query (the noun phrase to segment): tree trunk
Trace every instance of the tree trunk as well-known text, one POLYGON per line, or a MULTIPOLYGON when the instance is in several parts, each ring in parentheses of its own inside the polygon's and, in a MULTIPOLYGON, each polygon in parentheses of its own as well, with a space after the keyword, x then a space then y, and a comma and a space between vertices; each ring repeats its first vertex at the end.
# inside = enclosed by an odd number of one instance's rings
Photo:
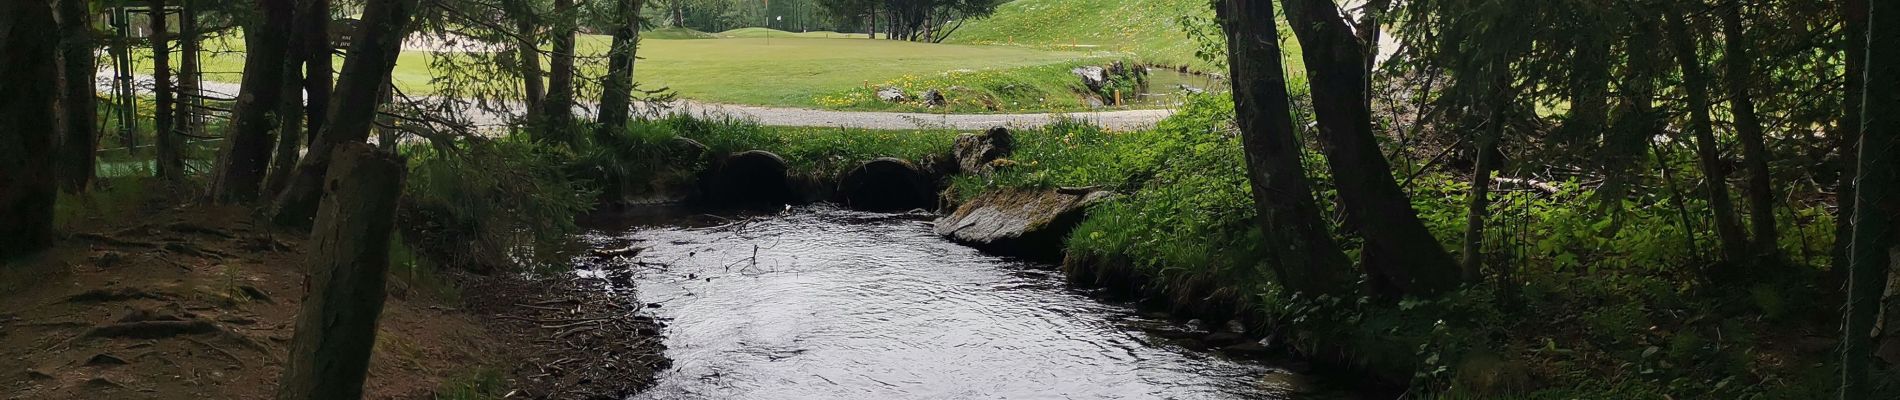
POLYGON ((111 52, 115 69, 115 92, 120 100, 113 103, 113 112, 120 129, 121 145, 126 148, 129 155, 136 155, 138 142, 136 131, 136 108, 133 104, 136 100, 136 91, 132 88, 133 83, 130 52, 131 44, 128 39, 129 34, 128 29, 130 14, 123 9, 114 9, 111 15, 111 22, 114 27, 115 33, 111 42, 111 52))
POLYGON ((55 112, 59 89, 56 78, 58 67, 55 62, 59 38, 52 11, 45 1, 0 1, 0 54, 6 55, 0 61, 0 93, 0 260, 33 253, 50 245, 53 239, 54 204, 57 192, 52 165, 58 121, 55 112))
POLYGON ((200 136, 200 119, 196 118, 195 108, 203 103, 201 86, 202 70, 197 56, 201 53, 201 41, 196 22, 196 7, 193 0, 179 0, 181 7, 178 17, 179 27, 178 43, 180 48, 179 71, 177 75, 177 98, 173 108, 175 129, 182 137, 200 136))
POLYGON ((598 118, 599 125, 597 134, 602 137, 623 131, 630 118, 634 67, 637 54, 639 23, 638 13, 644 0, 615 0, 617 24, 614 32, 609 57, 609 68, 607 76, 603 77, 602 85, 603 89, 598 118))
POLYGON ((554 7, 558 20, 551 27, 552 52, 550 58, 548 83, 544 112, 548 125, 543 130, 545 139, 554 142, 571 142, 570 133, 574 119, 575 91, 575 63, 576 9, 572 0, 554 0, 554 7))
POLYGON ((1765 143, 1763 127, 1757 115, 1751 92, 1753 79, 1751 44, 1746 38, 1743 25, 1742 2, 1736 1, 1720 7, 1718 11, 1722 21, 1725 44, 1724 57, 1725 75, 1736 132, 1742 145, 1747 184, 1746 194, 1750 208, 1750 224, 1753 229, 1753 245, 1756 251, 1768 256, 1762 261, 1772 260, 1778 252, 1778 230, 1776 224, 1774 195, 1776 191, 1772 184, 1769 168, 1769 155, 1765 143))
POLYGON ((328 118, 328 109, 333 89, 334 59, 334 47, 330 38, 330 17, 331 0, 301 0, 296 15, 295 29, 299 32, 294 36, 302 39, 301 45, 292 49, 303 53, 300 61, 304 64, 303 87, 305 98, 303 113, 305 122, 304 133, 306 144, 313 144, 328 118))
POLYGON ((416 8, 416 0, 371 0, 366 4, 361 25, 354 35, 334 97, 331 102, 325 126, 298 166, 284 192, 278 198, 270 214, 273 222, 283 226, 308 227, 321 199, 325 172, 329 170, 330 154, 340 144, 365 142, 378 107, 379 94, 396 62, 402 40, 406 33, 411 14, 416 8))
POLYGON ((93 50, 95 49, 88 0, 62 0, 58 3, 60 42, 60 58, 64 76, 59 108, 63 125, 57 156, 59 182, 67 193, 78 193, 86 190, 96 171, 96 153, 99 142, 97 89, 94 80, 97 70, 93 50))
POLYGON ((362 385, 366 376, 385 297, 385 288, 391 232, 405 173, 404 162, 396 155, 378 152, 364 143, 347 143, 337 146, 330 170, 326 192, 308 248, 311 253, 306 269, 308 290, 303 298, 284 373, 278 384, 277 400, 334 399, 362 399, 362 385))
POLYGON ((1595 38, 1583 43, 1572 56, 1573 75, 1569 95, 1571 108, 1563 120, 1559 140, 1580 150, 1580 154, 1593 150, 1606 124, 1609 108, 1611 58, 1611 38, 1595 38))
POLYGON ((1467 221, 1462 252, 1461 268, 1463 280, 1469 283, 1482 282, 1483 252, 1486 225, 1490 201, 1489 194, 1493 173, 1497 163, 1496 156, 1504 122, 1501 110, 1507 103, 1491 104, 1491 111, 1485 129, 1478 133, 1479 137, 1474 142, 1474 149, 1477 154, 1468 197, 1467 221))
POLYGON ((1841 174, 1837 181, 1835 241, 1831 253, 1831 267, 1825 277, 1825 288, 1838 288, 1845 283, 1850 264, 1849 247, 1854 216, 1855 180, 1859 136, 1862 128, 1861 109, 1863 105, 1862 96, 1867 43, 1866 27, 1868 8, 1868 0, 1846 0, 1843 6, 1844 31, 1847 35, 1844 68, 1845 94, 1843 100, 1843 113, 1837 129, 1840 134, 1838 149, 1841 160, 1841 174))
MULTIPOLYGON (((1624 202, 1634 184, 1644 176, 1636 172, 1660 131, 1654 109, 1656 79, 1664 74, 1669 61, 1657 52, 1640 52, 1631 54, 1621 76, 1618 107, 1608 132, 1603 138, 1603 145, 1598 153, 1599 164, 1605 175, 1605 182, 1597 193, 1604 209, 1609 210, 1615 221, 1622 221, 1624 202)), ((1657 48, 1661 42, 1657 21, 1651 17, 1631 22, 1628 26, 1630 33, 1625 40, 1625 48, 1657 48)), ((1673 191, 1673 176, 1667 176, 1672 199, 1679 194, 1673 191)), ((1692 235, 1689 224, 1682 227, 1692 235)))
POLYGON ((378 148, 387 152, 396 153, 400 138, 400 133, 395 127, 396 121, 391 115, 395 110, 393 106, 394 87, 391 78, 385 78, 377 101, 380 105, 377 110, 376 116, 371 125, 377 134, 377 140, 378 148))
POLYGON ((1457 264, 1420 221, 1408 198, 1393 179, 1390 166, 1380 150, 1372 129, 1369 103, 1365 95, 1366 70, 1363 63, 1364 51, 1331 0, 1282 0, 1289 22, 1303 49, 1321 141, 1336 181, 1339 198, 1350 225, 1364 236, 1365 246, 1361 259, 1375 292, 1390 297, 1409 295, 1429 296, 1454 288, 1459 279, 1457 264))
POLYGON ((182 139, 175 131, 173 116, 171 112, 175 100, 172 71, 171 72, 169 40, 166 24, 165 0, 149 0, 150 40, 152 46, 155 111, 154 133, 156 140, 156 176, 169 181, 181 181, 184 176, 184 164, 182 152, 182 139))
POLYGON ((1317 205, 1302 160, 1301 148, 1291 115, 1291 106, 1282 67, 1277 25, 1271 3, 1242 0, 1224 0, 1218 4, 1217 12, 1228 37, 1228 56, 1237 124, 1241 130, 1246 155, 1248 176, 1260 227, 1264 235, 1264 248, 1270 249, 1271 264, 1282 285, 1291 291, 1314 295, 1343 293, 1347 288, 1349 261, 1332 237, 1317 205))
POLYGON ((1731 264, 1749 262, 1747 240, 1737 219, 1727 184, 1725 163, 1721 156, 1710 119, 1707 78, 1700 63, 1696 42, 1681 10, 1669 10, 1667 17, 1668 39, 1672 45, 1683 76, 1683 91, 1686 96, 1690 122, 1686 127, 1695 139, 1696 152, 1706 178, 1706 196, 1714 215, 1714 221, 1724 260, 1731 264))
POLYGON ((515 21, 518 38, 516 45, 516 54, 524 90, 524 117, 531 122, 537 119, 542 110, 546 90, 542 78, 540 55, 538 47, 537 20, 532 6, 525 0, 504 0, 504 5, 515 21))
MULTIPOLYGON (((272 156, 273 130, 283 130, 276 122, 288 120, 280 112, 285 92, 286 69, 296 69, 295 62, 286 63, 291 37, 289 29, 271 29, 292 25, 293 6, 290 0, 258 0, 258 7, 265 19, 253 25, 246 37, 247 53, 240 91, 232 113, 211 185, 210 196, 215 202, 238 203, 256 200, 272 156)), ((294 122, 289 126, 294 130, 294 122)))
MULTIPOLYGON (((304 82, 301 68, 294 61, 286 64, 282 83, 284 93, 278 106, 278 133, 275 154, 271 159, 269 174, 265 180, 265 190, 260 196, 275 199, 287 185, 301 157, 300 151, 305 140, 302 134, 305 100, 301 94, 304 82)), ((291 56, 300 60, 301 57, 291 56)))
POLYGON ((1841 399, 1858 400, 1869 398, 1874 386, 1869 377, 1873 335, 1879 313, 1879 299, 1888 281, 1896 238, 1895 225, 1900 222, 1900 93, 1891 89, 1900 86, 1900 49, 1891 44, 1900 42, 1900 1, 1870 1, 1863 96, 1862 127, 1859 148, 1859 165, 1849 271, 1849 295, 1845 313, 1841 399))

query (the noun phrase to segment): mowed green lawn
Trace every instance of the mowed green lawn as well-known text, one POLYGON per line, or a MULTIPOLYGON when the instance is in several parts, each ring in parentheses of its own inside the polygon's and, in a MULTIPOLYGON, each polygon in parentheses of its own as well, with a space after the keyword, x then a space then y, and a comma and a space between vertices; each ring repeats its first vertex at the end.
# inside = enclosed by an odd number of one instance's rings
MULTIPOLYGON (((717 103, 776 106, 815 107, 815 97, 871 83, 884 82, 908 76, 927 76, 955 70, 1002 69, 1052 64, 1083 58, 1087 54, 1007 46, 932 44, 885 40, 809 37, 818 35, 801 35, 685 40, 642 40, 635 72, 637 82, 645 89, 670 88, 686 98, 717 103)), ((233 35, 208 42, 203 58, 207 81, 240 82, 243 63, 242 40, 233 35)), ((398 86, 410 94, 430 94, 429 57, 454 54, 404 51, 392 76, 398 86)), ((581 55, 603 55, 609 46, 610 37, 585 34, 577 44, 581 55)), ((581 71, 587 76, 600 76, 603 61, 581 71)), ((142 55, 137 69, 150 73, 149 55, 142 55)), ((752 36, 760 31, 739 32, 740 36, 752 36)), ((340 71, 342 58, 335 60, 340 71)))

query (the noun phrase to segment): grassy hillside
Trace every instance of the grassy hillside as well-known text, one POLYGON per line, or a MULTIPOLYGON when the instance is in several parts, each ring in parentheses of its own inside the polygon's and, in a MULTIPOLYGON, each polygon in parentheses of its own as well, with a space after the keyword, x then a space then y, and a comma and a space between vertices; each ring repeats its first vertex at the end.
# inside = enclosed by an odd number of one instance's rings
POLYGON ((1144 63, 1167 65, 1186 65, 1194 69, 1209 70, 1213 66, 1194 57, 1197 46, 1187 35, 1178 20, 1180 16, 1189 15, 1212 17, 1212 12, 1206 0, 1017 0, 1002 5, 988 18, 970 21, 953 34, 946 43, 1012 45, 1050 49, 1098 50, 1130 53, 1144 63))

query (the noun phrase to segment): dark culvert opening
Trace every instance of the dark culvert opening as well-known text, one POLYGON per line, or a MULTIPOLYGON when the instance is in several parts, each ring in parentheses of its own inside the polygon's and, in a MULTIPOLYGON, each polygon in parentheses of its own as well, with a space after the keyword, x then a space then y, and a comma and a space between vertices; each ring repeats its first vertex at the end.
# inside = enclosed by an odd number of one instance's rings
POLYGON ((838 194, 846 206, 855 209, 869 211, 903 211, 922 208, 927 209, 934 208, 935 196, 929 180, 924 173, 914 165, 904 160, 886 157, 865 162, 845 174, 840 181, 838 194))
POLYGON ((753 150, 735 154, 726 158, 714 175, 709 190, 710 202, 721 205, 748 207, 773 206, 793 203, 797 198, 790 182, 787 163, 779 155, 759 150, 753 150))

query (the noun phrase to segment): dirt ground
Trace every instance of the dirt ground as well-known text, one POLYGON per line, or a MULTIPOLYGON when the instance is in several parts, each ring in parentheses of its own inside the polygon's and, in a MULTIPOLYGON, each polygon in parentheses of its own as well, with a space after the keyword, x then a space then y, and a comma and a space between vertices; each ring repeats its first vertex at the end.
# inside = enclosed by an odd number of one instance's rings
MULTIPOLYGON (((80 221, 53 250, 0 268, 0 399, 259 399, 272 397, 284 364, 304 289, 302 235, 266 227, 250 209, 230 206, 151 206, 135 219, 80 221)), ((646 386, 654 369, 666 367, 657 339, 659 322, 636 318, 637 301, 613 299, 568 278, 551 284, 512 278, 467 278, 467 298, 447 301, 413 293, 392 283, 381 321, 366 386, 368 399, 436 399, 448 387, 475 381, 482 371, 500 372, 501 379, 486 390, 530 398, 575 398, 628 393, 646 386), (620 380, 596 380, 602 363, 612 363, 607 374, 620 380), (566 360, 551 374, 545 364, 550 360, 566 360), (610 346, 614 354, 586 350, 610 346), (456 303, 479 304, 479 313, 456 303)))

